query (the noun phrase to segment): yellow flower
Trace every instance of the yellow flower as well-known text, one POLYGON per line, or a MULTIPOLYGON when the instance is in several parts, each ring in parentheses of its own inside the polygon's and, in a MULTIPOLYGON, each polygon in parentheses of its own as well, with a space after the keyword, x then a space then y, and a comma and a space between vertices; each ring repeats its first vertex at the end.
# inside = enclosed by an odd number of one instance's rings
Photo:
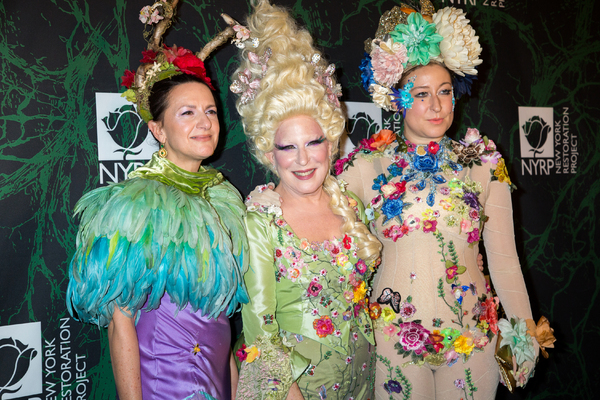
POLYGON ((348 258, 345 254, 341 253, 337 253, 339 254, 336 257, 336 261, 339 267, 344 267, 348 262, 348 258))
POLYGON ((447 211, 451 211, 454 209, 454 205, 449 201, 446 199, 442 199, 444 200, 440 200, 440 205, 447 211))
POLYGON ((494 173, 494 176, 496 176, 500 182, 505 182, 509 185, 511 185, 511 181, 508 175, 504 159, 500 158, 498 161, 496 169, 494 173))
POLYGON ((472 352, 475 346, 475 345, 472 338, 468 338, 462 335, 455 340, 454 344, 453 344, 456 352, 458 353, 462 353, 468 355, 472 352))
POLYGON ((357 201, 353 198, 351 197, 347 197, 349 205, 349 207, 353 208, 357 206, 358 205, 357 201))
POLYGON ((428 208, 423 212, 422 213, 423 218, 428 219, 429 219, 433 216, 433 212, 434 213, 432 209, 428 208))
POLYGON ((363 280, 360 285, 354 288, 354 295, 353 302, 356 303, 360 302, 360 300, 364 299, 366 294, 367 289, 366 288, 366 284, 363 280))
POLYGON ((252 362, 260 356, 260 352, 258 348, 256 346, 252 345, 253 346, 250 346, 243 350, 248 354, 245 361, 248 363, 252 362))
POLYGON ((391 308, 387 307, 382 310, 382 316, 385 322, 392 322, 395 318, 396 320, 396 314, 391 308))

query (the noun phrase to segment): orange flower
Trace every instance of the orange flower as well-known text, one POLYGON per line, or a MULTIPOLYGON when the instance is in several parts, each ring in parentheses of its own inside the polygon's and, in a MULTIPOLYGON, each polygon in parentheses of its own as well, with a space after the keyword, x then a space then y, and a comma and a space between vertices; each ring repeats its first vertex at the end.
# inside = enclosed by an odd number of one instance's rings
POLYGON ((383 129, 378 132, 371 137, 372 141, 370 144, 371 149, 383 150, 386 146, 390 144, 396 139, 396 135, 390 130, 383 129))
POLYGON ((371 319, 373 320, 377 320, 381 315, 382 310, 380 305, 376 302, 373 303, 369 305, 369 314, 371 319))

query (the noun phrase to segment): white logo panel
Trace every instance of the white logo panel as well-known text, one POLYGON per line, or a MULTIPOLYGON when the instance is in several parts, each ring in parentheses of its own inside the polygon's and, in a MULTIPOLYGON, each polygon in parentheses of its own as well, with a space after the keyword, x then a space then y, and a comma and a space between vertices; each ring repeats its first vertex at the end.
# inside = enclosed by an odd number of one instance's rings
POLYGON ((554 158, 554 137, 553 133, 554 121, 553 107, 518 107, 519 119, 519 131, 521 155, 522 158, 554 158))
MULTIPOLYGON (((362 132, 366 132, 366 138, 382 129, 383 122, 382 114, 382 110, 371 102, 343 102, 346 106, 349 121, 348 130, 350 134, 359 134, 362 132)), ((340 140, 340 157, 345 157, 356 147, 345 133, 340 140)))
POLYGON ((42 357, 41 322, 32 322, 21 324, 0 326, 0 376, 4 377, 0 383, 0 400, 26 397, 42 393, 42 357))
POLYGON ((142 119, 135 111, 135 107, 118 93, 96 93, 96 117, 98 152, 99 161, 118 161, 141 160, 149 160, 154 152, 158 149, 158 144, 142 119))

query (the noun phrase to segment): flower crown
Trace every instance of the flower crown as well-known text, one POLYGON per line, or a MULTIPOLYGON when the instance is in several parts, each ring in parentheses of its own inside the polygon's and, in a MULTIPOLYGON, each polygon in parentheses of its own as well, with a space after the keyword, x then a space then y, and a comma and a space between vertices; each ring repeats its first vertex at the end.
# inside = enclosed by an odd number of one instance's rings
POLYGON ((398 112, 402 110, 402 96, 404 90, 394 88, 401 78, 405 70, 416 65, 426 65, 433 61, 441 63, 450 70, 453 76, 453 87, 454 93, 458 99, 465 93, 470 94, 470 87, 477 74, 476 66, 483 62, 479 57, 481 50, 478 39, 463 11, 452 7, 446 7, 436 12, 430 0, 420 0, 420 11, 403 3, 384 13, 380 19, 379 27, 373 40, 369 39, 365 42, 366 54, 360 65, 363 87, 370 93, 374 103, 385 110, 398 112))
POLYGON ((137 104, 137 111, 144 121, 148 122, 153 118, 149 110, 149 98, 152 87, 156 82, 182 74, 189 74, 197 77, 214 90, 210 80, 207 76, 204 61, 212 51, 237 33, 234 27, 239 26, 235 20, 223 13, 222 16, 229 26, 203 47, 202 51, 195 53, 182 47, 161 45, 163 35, 174 17, 178 0, 160 0, 150 6, 146 6, 141 9, 139 19, 146 27, 151 26, 150 30, 144 32, 144 36, 148 41, 148 49, 142 52, 142 58, 136 72, 126 70, 122 78, 122 85, 128 89, 121 95, 129 101, 137 104))
MULTIPOLYGON (((230 89, 233 93, 240 94, 240 103, 244 105, 253 100, 260 89, 260 82, 267 72, 267 63, 272 55, 271 49, 267 48, 261 57, 252 52, 248 52, 248 57, 251 63, 261 66, 261 74, 254 74, 247 68, 243 71, 238 73, 238 78, 230 85, 230 89)), ((314 79, 325 88, 327 99, 336 108, 340 107, 339 98, 342 94, 341 89, 341 85, 336 83, 334 79, 335 65, 330 63, 329 66, 319 65, 321 58, 320 54, 316 53, 312 56, 310 64, 314 67, 314 79)))
MULTIPOLYGON (((240 95, 240 104, 244 105, 254 100, 260 88, 260 82, 266 75, 268 67, 267 64, 272 55, 272 48, 267 48, 261 56, 251 51, 246 54, 251 63, 256 65, 260 72, 255 74, 247 68, 243 71, 238 73, 238 79, 234 80, 230 86, 231 92, 240 95)), ((341 86, 335 82, 335 64, 330 64, 326 66, 320 61, 324 60, 319 53, 314 53, 311 58, 310 63, 314 69, 314 79, 325 88, 327 99, 336 108, 340 107, 339 98, 342 94, 341 86)), ((234 41, 237 47, 242 49, 245 47, 258 47, 259 43, 258 38, 252 37, 249 30, 242 26, 238 26, 239 33, 234 41)))

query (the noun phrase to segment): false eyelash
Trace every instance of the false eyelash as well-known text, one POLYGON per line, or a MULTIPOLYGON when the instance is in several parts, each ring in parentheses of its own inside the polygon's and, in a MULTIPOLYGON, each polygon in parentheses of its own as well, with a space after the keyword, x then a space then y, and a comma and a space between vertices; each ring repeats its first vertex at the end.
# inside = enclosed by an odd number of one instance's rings
POLYGON ((274 144, 274 146, 276 149, 282 151, 280 150, 284 150, 289 146, 281 146, 277 144, 274 144))

